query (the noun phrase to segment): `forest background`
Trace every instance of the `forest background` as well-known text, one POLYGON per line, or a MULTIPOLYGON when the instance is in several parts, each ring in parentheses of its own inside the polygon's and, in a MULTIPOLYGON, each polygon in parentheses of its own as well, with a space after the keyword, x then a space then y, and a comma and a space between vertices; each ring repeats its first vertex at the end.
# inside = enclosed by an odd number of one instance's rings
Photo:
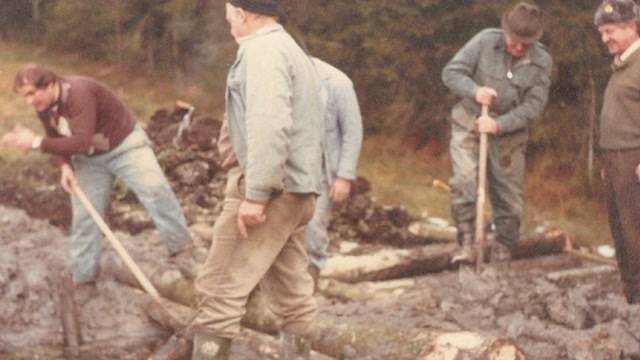
MULTIPOLYGON (((374 193, 381 202, 392 204, 402 203, 415 212, 448 218, 448 197, 430 185, 434 179, 446 181, 449 175, 448 141, 450 108, 456 100, 439 80, 442 68, 458 49, 480 29, 499 26, 501 15, 514 1, 500 0, 281 0, 287 16, 287 28, 306 45, 310 52, 342 69, 354 81, 364 116, 366 140, 359 172, 373 181, 374 193)), ((10 78, 19 61, 42 62, 64 72, 75 72, 103 79, 122 92, 133 91, 127 99, 141 119, 148 119, 159 99, 181 99, 194 103, 200 112, 208 112, 218 116, 223 107, 226 70, 233 61, 236 48, 224 20, 224 0, 2 0, 0 10, 1 75, 10 78), (143 77, 147 86, 134 86, 143 77)), ((526 197, 528 204, 527 227, 559 227, 571 232, 585 243, 608 243, 609 237, 598 174, 597 145, 597 115, 600 99, 610 71, 609 58, 591 21, 599 0, 538 0, 546 16, 546 31, 541 41, 547 46, 554 60, 550 100, 543 117, 530 124, 526 197)), ((33 115, 26 112, 14 114, 0 107, 0 117, 33 115)), ((3 84, 0 93, 11 93, 10 84, 3 84)), ((16 95, 10 94, 12 101, 19 101, 16 95)))

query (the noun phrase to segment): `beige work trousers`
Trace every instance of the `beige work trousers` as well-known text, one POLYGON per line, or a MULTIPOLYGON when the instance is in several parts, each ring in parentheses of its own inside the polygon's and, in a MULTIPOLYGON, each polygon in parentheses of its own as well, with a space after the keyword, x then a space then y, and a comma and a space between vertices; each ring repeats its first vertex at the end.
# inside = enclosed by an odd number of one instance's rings
POLYGON ((241 203, 244 199, 244 177, 239 168, 234 168, 229 171, 225 193, 224 208, 214 227, 214 236, 207 259, 198 276, 195 285, 201 310, 195 321, 196 328, 220 337, 233 338, 239 333, 241 319, 245 313, 247 300, 253 289, 259 284, 262 292, 269 301, 270 310, 282 320, 282 330, 293 335, 303 335, 307 333, 316 313, 317 306, 313 294, 313 281, 307 270, 308 260, 304 244, 303 227, 313 216, 315 195, 307 194, 282 193, 270 200, 266 208, 266 222, 248 229, 248 239, 240 235, 237 224, 237 214, 241 203))

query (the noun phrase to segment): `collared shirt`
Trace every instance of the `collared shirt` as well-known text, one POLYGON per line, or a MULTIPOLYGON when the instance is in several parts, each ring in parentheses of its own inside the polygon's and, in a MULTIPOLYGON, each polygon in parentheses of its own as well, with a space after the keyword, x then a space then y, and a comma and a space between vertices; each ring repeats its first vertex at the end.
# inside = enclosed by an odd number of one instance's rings
POLYGON ((262 28, 254 34, 240 39, 236 61, 229 70, 226 93, 226 108, 230 136, 233 150, 245 176, 246 197, 251 200, 261 201, 268 200, 282 191, 297 193, 320 193, 322 151, 321 140, 323 130, 319 80, 311 60, 284 29, 280 24, 262 28))
POLYGON ((619 57, 619 61, 622 62, 626 61, 627 58, 632 54, 639 48, 640 48, 640 39, 638 39, 632 43, 619 57))
MULTIPOLYGON (((497 115, 495 118, 500 135, 517 131, 526 131, 529 121, 541 115, 548 99, 552 58, 542 44, 536 43, 528 51, 527 55, 521 59, 514 58, 507 52, 504 33, 501 29, 485 29, 476 35, 462 47, 443 69, 442 78, 445 85, 455 94, 461 97, 462 101, 457 106, 464 108, 466 112, 476 117, 480 115, 480 105, 474 100, 478 87, 486 86, 495 89, 498 95, 491 105, 490 111, 497 115)), ((469 131, 475 129, 475 123, 460 119, 452 118, 469 131)))

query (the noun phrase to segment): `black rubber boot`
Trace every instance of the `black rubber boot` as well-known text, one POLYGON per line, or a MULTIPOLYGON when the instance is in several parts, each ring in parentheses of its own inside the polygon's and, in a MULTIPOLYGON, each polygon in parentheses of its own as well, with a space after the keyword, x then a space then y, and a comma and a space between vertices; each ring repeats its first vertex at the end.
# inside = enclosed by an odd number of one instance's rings
POLYGON ((475 260, 476 255, 474 245, 474 234, 473 232, 474 228, 473 224, 469 223, 462 223, 457 226, 458 235, 457 233, 458 242, 461 248, 453 255, 451 262, 455 264, 457 263, 464 264, 472 264, 475 260))

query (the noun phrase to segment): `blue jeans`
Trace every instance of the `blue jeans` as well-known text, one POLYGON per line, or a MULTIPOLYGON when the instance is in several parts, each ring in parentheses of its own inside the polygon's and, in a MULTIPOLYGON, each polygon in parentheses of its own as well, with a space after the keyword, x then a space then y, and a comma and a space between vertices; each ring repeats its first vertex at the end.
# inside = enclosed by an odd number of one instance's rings
POLYGON ((327 251, 330 240, 328 230, 332 202, 330 198, 330 186, 325 178, 323 182, 320 196, 316 200, 315 210, 312 218, 305 227, 304 231, 305 241, 305 245, 309 259, 310 264, 321 270, 325 267, 328 255, 327 251))
MULTIPOLYGON (((144 130, 138 126, 117 147, 106 153, 91 157, 78 155, 72 157, 75 174, 79 186, 99 213, 104 217, 115 177, 120 179, 133 191, 149 213, 162 239, 166 242, 170 254, 174 254, 190 244, 191 240, 183 212, 150 146, 151 144, 144 130)), ((75 284, 93 280, 98 272, 101 249, 102 232, 79 200, 72 195, 71 255, 73 277, 75 284)))

